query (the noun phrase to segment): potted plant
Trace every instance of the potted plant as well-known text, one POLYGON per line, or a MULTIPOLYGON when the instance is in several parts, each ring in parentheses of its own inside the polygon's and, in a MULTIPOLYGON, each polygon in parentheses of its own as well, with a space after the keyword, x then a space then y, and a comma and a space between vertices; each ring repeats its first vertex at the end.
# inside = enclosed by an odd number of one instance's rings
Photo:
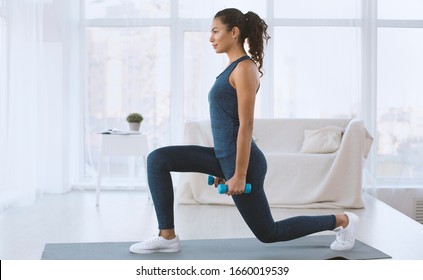
POLYGON ((141 122, 143 121, 143 118, 141 114, 137 113, 132 113, 128 115, 126 119, 129 125, 130 130, 133 131, 139 131, 141 122))

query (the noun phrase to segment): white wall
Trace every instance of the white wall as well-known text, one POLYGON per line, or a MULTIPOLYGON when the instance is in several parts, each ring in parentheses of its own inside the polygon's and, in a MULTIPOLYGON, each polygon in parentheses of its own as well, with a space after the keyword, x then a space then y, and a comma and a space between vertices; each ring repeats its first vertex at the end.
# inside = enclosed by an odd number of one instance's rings
POLYGON ((411 218, 415 219, 415 200, 423 200, 423 189, 416 187, 400 188, 396 187, 389 188, 391 187, 374 188, 365 190, 368 193, 411 218))

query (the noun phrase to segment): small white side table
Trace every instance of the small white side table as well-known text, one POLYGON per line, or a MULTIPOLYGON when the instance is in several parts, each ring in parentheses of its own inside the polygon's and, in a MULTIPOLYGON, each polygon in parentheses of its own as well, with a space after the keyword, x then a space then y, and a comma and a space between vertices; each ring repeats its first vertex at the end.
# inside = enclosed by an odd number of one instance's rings
POLYGON ((147 136, 142 134, 121 135, 109 134, 101 134, 100 157, 98 169, 96 192, 96 205, 99 205, 100 192, 101 188, 102 170, 103 161, 105 156, 142 156, 144 161, 144 166, 146 178, 147 178, 146 162, 146 158, 148 154, 148 143, 147 136))

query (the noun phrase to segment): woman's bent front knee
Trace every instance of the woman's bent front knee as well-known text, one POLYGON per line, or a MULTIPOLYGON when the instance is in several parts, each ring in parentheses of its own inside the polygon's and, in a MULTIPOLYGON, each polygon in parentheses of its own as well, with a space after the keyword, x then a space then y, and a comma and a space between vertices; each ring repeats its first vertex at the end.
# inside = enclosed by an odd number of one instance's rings
POLYGON ((149 168, 153 167, 158 168, 156 167, 161 167, 165 164, 166 164, 169 153, 166 150, 170 147, 161 147, 163 148, 159 148, 151 152, 147 157, 147 167, 149 168))

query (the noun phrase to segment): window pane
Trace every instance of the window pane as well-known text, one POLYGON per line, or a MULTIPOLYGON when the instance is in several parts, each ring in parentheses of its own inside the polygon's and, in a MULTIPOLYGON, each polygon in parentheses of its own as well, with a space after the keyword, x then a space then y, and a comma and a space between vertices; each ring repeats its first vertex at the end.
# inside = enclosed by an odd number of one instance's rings
POLYGON ((110 0, 106 1, 92 0, 85 0, 85 19, 104 18, 170 18, 170 0, 128 0, 124 1, 120 0, 110 0))
POLYGON ((377 2, 378 10, 378 18, 383 19, 403 19, 414 20, 423 19, 423 0, 400 0, 402 1, 394 0, 383 0, 377 2))
POLYGON ((274 60, 275 66, 274 93, 274 107, 275 117, 308 117, 313 118, 336 117, 349 117, 357 115, 359 103, 360 81, 360 32, 358 28, 340 27, 276 27, 274 36, 275 50, 274 60))
POLYGON ((274 5, 274 16, 277 18, 324 18, 343 19, 360 18, 361 10, 361 0, 298 0, 294 1, 290 0, 275 0, 274 5))
MULTIPOLYGON (((139 112, 143 115, 144 120, 141 125, 141 131, 148 135, 150 148, 162 146, 170 142, 170 29, 166 27, 118 28, 95 28, 86 28, 87 67, 86 96, 89 124, 86 140, 86 166, 90 169, 90 150, 94 163, 98 159, 99 139, 97 132, 113 128, 127 130, 126 115, 131 112, 139 112)), ((122 162, 115 162, 116 167, 109 170, 119 170, 119 166, 123 163, 126 168, 127 160, 122 162)))
POLYGON ((377 87, 378 95, 377 121, 378 125, 377 146, 377 177, 393 178, 423 178, 423 85, 422 81, 423 73, 423 29, 409 29, 381 28, 378 32, 378 83, 377 87))
POLYGON ((179 17, 184 18, 206 18, 211 19, 219 11, 226 8, 236 8, 240 10, 244 13, 251 11, 255 12, 262 18, 266 17, 266 1, 246 0, 184 0, 179 0, 179 17))

